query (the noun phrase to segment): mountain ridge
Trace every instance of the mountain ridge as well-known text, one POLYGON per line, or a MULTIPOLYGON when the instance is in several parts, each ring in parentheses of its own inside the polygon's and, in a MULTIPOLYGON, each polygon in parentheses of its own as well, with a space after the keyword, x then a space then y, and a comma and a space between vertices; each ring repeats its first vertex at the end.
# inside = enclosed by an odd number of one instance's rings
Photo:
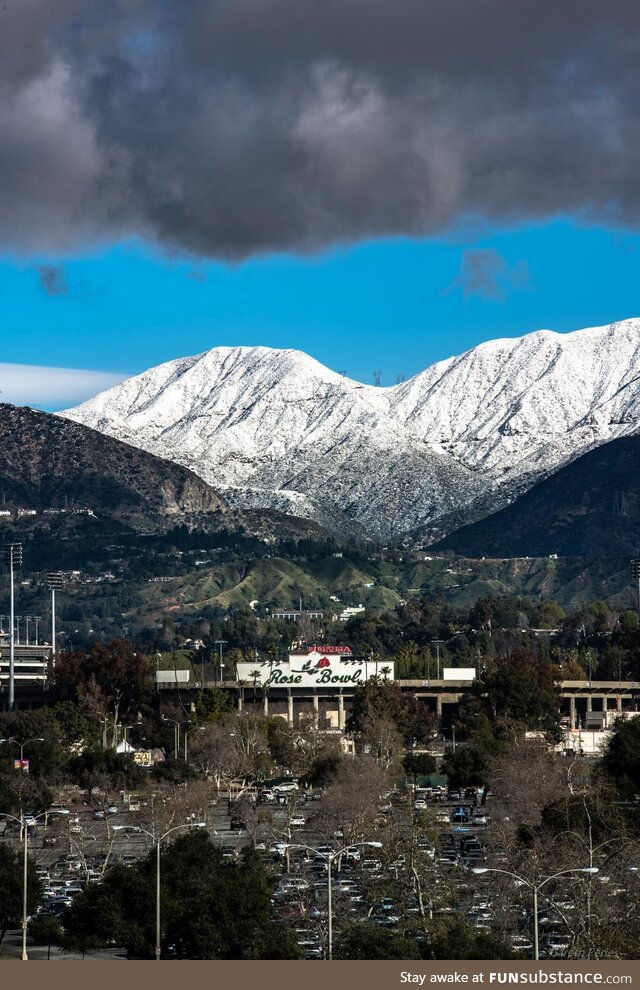
POLYGON ((482 343, 460 355, 438 362, 404 383, 385 388, 362 384, 332 371, 301 351, 254 347, 219 347, 160 365, 60 414, 186 466, 219 490, 234 507, 283 508, 319 522, 384 540, 408 538, 413 530, 428 528, 435 540, 451 528, 500 509, 542 479, 591 448, 638 430, 640 423, 640 320, 634 319, 562 334, 547 330, 482 343))

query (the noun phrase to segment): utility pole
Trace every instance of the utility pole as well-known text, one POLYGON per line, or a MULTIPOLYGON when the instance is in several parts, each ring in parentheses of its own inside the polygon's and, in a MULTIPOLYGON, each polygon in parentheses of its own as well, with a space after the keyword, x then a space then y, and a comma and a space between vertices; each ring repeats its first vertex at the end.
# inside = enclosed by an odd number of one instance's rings
POLYGON ((440 681, 440 647, 444 641, 438 639, 434 639, 430 644, 436 646, 437 660, 437 666, 436 679, 440 681))
POLYGON ((4 563, 9 567, 10 573, 10 653, 9 686, 8 708, 11 713, 15 708, 15 613, 14 590, 14 568, 22 566, 22 543, 10 543, 4 545, 4 563))
MULTIPOLYGON (((220 684, 223 680, 223 646, 227 645, 227 641, 221 639, 214 641, 214 645, 217 645, 219 648, 219 666, 220 684)), ((214 676, 214 681, 218 682, 217 681, 217 676, 214 676)), ((215 673, 215 666, 214 668, 214 675, 215 673)))

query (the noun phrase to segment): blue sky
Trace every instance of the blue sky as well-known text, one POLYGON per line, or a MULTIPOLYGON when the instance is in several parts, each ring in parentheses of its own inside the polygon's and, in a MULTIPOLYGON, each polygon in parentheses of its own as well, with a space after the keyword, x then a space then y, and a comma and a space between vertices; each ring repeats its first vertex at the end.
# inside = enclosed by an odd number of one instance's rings
POLYGON ((167 360, 221 345, 262 345, 302 349, 330 367, 362 381, 373 382, 373 370, 382 370, 382 385, 394 384, 399 375, 409 377, 436 361, 493 338, 518 335, 542 328, 565 331, 640 315, 640 238, 636 232, 583 227, 567 220, 493 231, 469 225, 463 235, 427 239, 372 241, 306 256, 272 255, 237 264, 214 263, 164 254, 141 244, 122 244, 106 250, 67 257, 5 257, 0 266, 0 294, 3 302, 1 387, 5 399, 57 409, 112 384, 110 377, 86 377, 39 395, 36 375, 15 395, 18 371, 6 365, 36 365, 130 375, 167 360))

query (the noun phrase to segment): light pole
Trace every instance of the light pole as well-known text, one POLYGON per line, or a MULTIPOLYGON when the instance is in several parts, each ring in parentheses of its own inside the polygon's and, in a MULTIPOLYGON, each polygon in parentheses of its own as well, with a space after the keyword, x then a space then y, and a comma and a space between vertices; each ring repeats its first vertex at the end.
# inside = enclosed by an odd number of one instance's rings
MULTIPOLYGON (((1 816, 6 819, 10 819, 18 823, 21 829, 23 838, 23 866, 22 889, 22 918, 21 922, 22 936, 22 947, 21 960, 25 961, 28 960, 27 947, 27 917, 28 895, 28 828, 24 821, 25 816, 22 814, 20 818, 5 813, 1 816)), ((43 817, 43 815, 37 815, 32 820, 43 817)))
POLYGON ((539 938, 538 915, 538 893, 547 883, 561 876, 574 873, 578 873, 591 875, 599 873, 599 867, 594 867, 574 868, 560 871, 546 878, 541 883, 533 883, 520 875, 504 870, 492 868, 478 867, 472 870, 473 873, 479 875, 489 873, 496 873, 508 876, 525 885, 533 892, 534 932, 534 960, 539 961, 539 938))
POLYGON ((195 730, 200 731, 204 731, 204 727, 193 726, 183 732, 184 752, 184 758, 185 764, 188 760, 188 736, 191 732, 195 730))
MULTIPOLYGON (((106 750, 108 745, 108 736, 107 727, 109 723, 109 715, 105 715, 104 717, 99 717, 99 723, 103 726, 102 735, 102 746, 103 750, 106 750)), ((115 721, 113 722, 114 734, 117 733, 117 723, 115 721)), ((116 744, 117 746, 117 739, 116 744)))
POLYGON ((328 947, 327 956, 328 960, 332 960, 333 956, 333 912, 332 889, 332 876, 333 864, 335 860, 340 858, 347 850, 353 847, 365 847, 382 848, 382 843, 377 841, 364 841, 362 842, 352 843, 331 854, 321 853, 314 847, 304 844, 288 844, 286 849, 297 848, 306 849, 327 860, 328 874, 328 891, 327 904, 328 926, 328 947))
MULTIPOLYGON (((160 882, 161 874, 161 860, 160 853, 161 843, 163 839, 173 832, 181 829, 202 828, 206 827, 206 822, 195 822, 186 824, 175 826, 158 837, 152 832, 140 827, 140 831, 144 833, 152 839, 155 845, 156 851, 156 933, 155 956, 156 961, 160 961, 161 957, 161 915, 160 894, 161 886, 160 882)), ((112 831, 119 831, 127 826, 115 825, 112 831)))
POLYGON ((14 569, 22 565, 22 543, 9 543, 4 545, 4 562, 10 571, 10 656, 8 710, 12 712, 15 708, 15 634, 14 569))
POLYGON ((440 646, 443 645, 444 641, 439 639, 435 639, 431 641, 431 645, 434 645, 436 648, 436 658, 437 664, 436 679, 440 681, 440 646))
POLYGON ((20 756, 21 770, 24 759, 24 748, 32 742, 37 741, 43 742, 46 740, 42 737, 34 737, 25 741, 24 743, 19 743, 15 738, 11 737, 10 738, 0 739, 0 744, 8 743, 12 743, 18 746, 20 750, 20 756))
POLYGON ((166 715, 162 714, 162 721, 169 722, 174 724, 174 758, 178 760, 179 744, 180 740, 179 736, 180 730, 180 722, 176 720, 167 717, 166 715))
POLYGON ((47 587, 51 592, 51 640, 53 662, 55 666, 56 641, 56 621, 55 598, 56 590, 60 590, 63 585, 63 574, 59 571, 49 571, 47 574, 47 587))

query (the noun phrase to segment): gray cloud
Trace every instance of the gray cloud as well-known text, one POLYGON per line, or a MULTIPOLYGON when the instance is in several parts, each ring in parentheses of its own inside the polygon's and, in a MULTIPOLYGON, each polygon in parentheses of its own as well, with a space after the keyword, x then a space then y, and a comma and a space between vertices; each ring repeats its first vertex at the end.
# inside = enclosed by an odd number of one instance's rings
POLYGON ((14 364, 0 364, 0 401, 48 409, 59 409, 79 403, 101 391, 109 388, 125 379, 126 375, 96 371, 14 364))
POLYGON ((154 239, 169 248, 231 259, 279 249, 312 250, 329 243, 393 234, 422 235, 457 227, 468 216, 505 221, 570 213, 614 224, 636 224, 640 218, 640 112, 637 98, 640 82, 640 15, 634 0, 567 0, 562 4, 542 4, 537 0, 465 0, 436 4, 415 0, 111 0, 91 5, 78 0, 22 0, 0 11, 0 244, 11 250, 63 252, 100 240, 136 235, 154 239))
POLYGON ((449 289, 460 288, 466 296, 476 295, 487 300, 503 301, 511 291, 532 289, 532 281, 527 261, 520 260, 511 267, 505 258, 493 248, 486 249, 470 249, 463 252, 460 272, 449 289))
POLYGON ((61 265, 44 264, 37 266, 38 277, 40 287, 47 295, 52 296, 66 295, 69 291, 65 270, 61 265))

